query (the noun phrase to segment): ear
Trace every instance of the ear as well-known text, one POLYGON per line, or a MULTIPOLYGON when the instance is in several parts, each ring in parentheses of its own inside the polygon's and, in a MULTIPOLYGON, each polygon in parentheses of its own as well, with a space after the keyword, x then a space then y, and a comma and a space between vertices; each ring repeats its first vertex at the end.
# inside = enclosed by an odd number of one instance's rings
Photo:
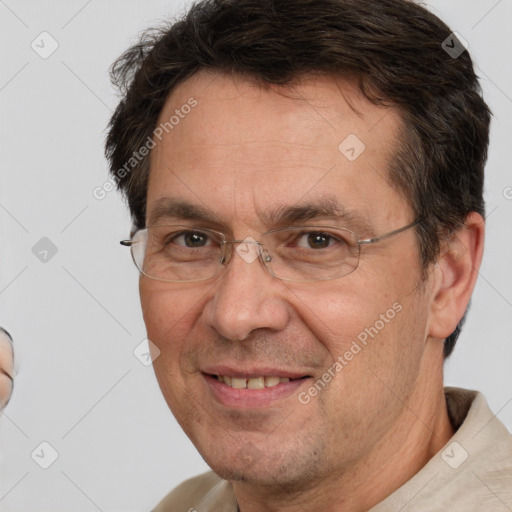
POLYGON ((463 316, 470 300, 477 278, 483 255, 485 228, 485 222, 481 215, 475 212, 471 212, 466 219, 464 227, 455 232, 452 237, 442 245, 439 259, 433 270, 430 316, 429 323, 429 335, 434 338, 445 339, 452 333, 463 316))

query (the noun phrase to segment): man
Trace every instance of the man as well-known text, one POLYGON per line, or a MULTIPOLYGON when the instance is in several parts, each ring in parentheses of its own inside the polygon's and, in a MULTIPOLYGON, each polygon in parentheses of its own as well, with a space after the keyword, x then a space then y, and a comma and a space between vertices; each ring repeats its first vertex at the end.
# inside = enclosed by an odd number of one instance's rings
POLYGON ((453 350, 476 280, 482 256, 484 235, 483 170, 486 159, 490 113, 481 97, 469 54, 448 27, 425 9, 408 0, 219 0, 197 3, 178 23, 148 34, 113 66, 113 78, 125 94, 112 119, 106 145, 113 179, 127 196, 135 228, 128 242, 139 271, 142 309, 154 357, 154 368, 165 399, 179 423, 213 471, 181 484, 154 511, 441 511, 512 510, 512 440, 478 392, 443 388, 443 361, 453 350))

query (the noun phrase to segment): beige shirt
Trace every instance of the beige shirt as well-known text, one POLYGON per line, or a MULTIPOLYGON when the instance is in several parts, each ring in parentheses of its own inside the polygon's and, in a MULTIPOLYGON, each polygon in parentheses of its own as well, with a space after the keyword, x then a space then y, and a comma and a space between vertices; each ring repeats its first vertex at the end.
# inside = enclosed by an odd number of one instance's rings
MULTIPOLYGON (((512 512, 512 436, 489 408, 484 397, 480 393, 456 388, 446 388, 445 392, 449 414, 456 433, 443 449, 439 452, 412 478, 383 501, 368 512, 512 512)), ((231 484, 219 478, 212 471, 184 482, 173 490, 152 512, 239 512, 231 484)))

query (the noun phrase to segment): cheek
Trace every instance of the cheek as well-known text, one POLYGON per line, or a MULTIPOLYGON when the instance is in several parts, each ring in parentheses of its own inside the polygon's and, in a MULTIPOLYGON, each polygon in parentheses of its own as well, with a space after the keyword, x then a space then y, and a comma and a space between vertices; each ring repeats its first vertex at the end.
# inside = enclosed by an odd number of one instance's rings
POLYGON ((184 342, 190 321, 187 315, 190 305, 186 305, 182 294, 169 289, 166 283, 152 282, 145 278, 141 278, 139 287, 140 291, 141 305, 148 338, 157 348, 160 352, 153 362, 153 369, 163 395, 169 407, 173 413, 180 412, 176 417, 183 417, 187 401, 183 397, 187 395, 187 388, 180 367, 180 361, 184 348, 184 342))
POLYGON ((201 308, 202 293, 190 287, 180 287, 175 285, 171 288, 167 283, 152 281, 144 277, 140 279, 139 287, 142 311, 149 338, 156 344, 163 339, 179 339, 189 327, 195 316, 201 308))
POLYGON ((167 283, 162 283, 142 278, 139 284, 142 310, 148 338, 154 343, 160 352, 158 356, 153 362, 154 370, 161 386, 166 385, 165 381, 175 382, 179 385, 184 382, 190 369, 190 363, 184 359, 187 349, 187 340, 190 340, 192 332, 197 325, 204 307, 205 289, 188 285, 169 287, 167 283))
POLYGON ((363 444, 367 442, 364 438, 370 431, 376 439, 383 434, 399 413, 403 403, 408 400, 418 375, 424 345, 425 329, 425 316, 421 307, 421 296, 410 296, 395 302, 385 301, 370 305, 364 302, 347 301, 338 303, 341 309, 336 316, 336 308, 332 308, 329 325, 318 323, 316 336, 328 349, 332 362, 324 372, 330 382, 325 389, 316 393, 316 405, 329 419, 328 423, 336 426, 339 431, 349 432, 363 444), (368 410, 375 411, 373 416, 368 416, 368 410))
POLYGON ((395 274, 388 272, 372 272, 367 267, 364 280, 360 279, 363 272, 349 276, 337 282, 323 282, 314 287, 299 289, 295 291, 297 297, 296 306, 302 321, 329 353, 329 360, 333 363, 343 357, 343 363, 355 368, 350 373, 357 377, 356 368, 396 368, 405 364, 403 357, 417 358, 409 351, 414 350, 412 344, 421 352, 425 341, 426 311, 425 295, 417 284, 417 275, 412 268, 410 273, 406 268, 395 274))
POLYGON ((345 282, 331 282, 323 283, 315 288, 296 290, 295 294, 298 299, 296 306, 302 320, 308 327, 317 339, 321 341, 328 349, 334 359, 345 352, 354 340, 364 341, 369 335, 366 330, 371 328, 377 322, 378 331, 383 330, 381 315, 385 315, 386 327, 396 315, 396 308, 397 296, 391 291, 376 287, 374 283, 352 284, 347 277, 345 282))
POLYGON ((159 283, 155 286, 151 283, 147 284, 141 281, 140 290, 141 303, 144 321, 146 326, 147 336, 160 352, 158 356, 153 362, 154 371, 161 386, 165 384, 160 377, 166 375, 176 380, 178 372, 177 364, 179 360, 181 349, 180 339, 182 339, 185 326, 182 319, 183 313, 170 290, 159 289, 159 283))

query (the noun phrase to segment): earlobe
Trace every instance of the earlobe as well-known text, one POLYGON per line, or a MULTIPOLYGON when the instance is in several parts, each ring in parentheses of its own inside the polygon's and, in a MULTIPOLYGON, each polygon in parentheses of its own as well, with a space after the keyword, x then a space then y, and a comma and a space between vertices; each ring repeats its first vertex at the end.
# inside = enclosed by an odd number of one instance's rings
POLYGON ((429 328, 429 336, 438 339, 444 339, 452 333, 463 316, 471 297, 475 285, 483 254, 485 226, 484 220, 480 214, 473 212, 468 215, 464 226, 453 234, 451 238, 445 242, 441 250, 441 255, 438 260, 438 265, 433 267, 432 286, 431 291, 432 295, 429 328))

